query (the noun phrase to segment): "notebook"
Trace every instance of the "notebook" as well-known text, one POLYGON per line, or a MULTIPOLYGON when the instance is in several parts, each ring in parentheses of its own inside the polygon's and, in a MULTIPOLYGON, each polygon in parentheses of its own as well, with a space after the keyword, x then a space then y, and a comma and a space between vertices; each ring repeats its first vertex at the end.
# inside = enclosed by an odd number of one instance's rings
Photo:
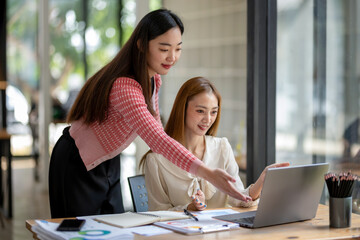
POLYGON ((181 219, 186 219, 191 218, 182 212, 168 211, 148 211, 146 212, 128 212, 119 214, 103 215, 98 216, 94 219, 97 221, 122 228, 125 228, 145 225, 160 221, 165 221, 181 219))
POLYGON ((263 227, 311 219, 315 217, 318 206, 324 187, 324 174, 328 171, 329 165, 327 162, 318 164, 302 165, 268 169, 264 182, 259 204, 257 210, 240 213, 224 215, 213 217, 217 219, 237 223, 241 226, 251 228, 263 227))

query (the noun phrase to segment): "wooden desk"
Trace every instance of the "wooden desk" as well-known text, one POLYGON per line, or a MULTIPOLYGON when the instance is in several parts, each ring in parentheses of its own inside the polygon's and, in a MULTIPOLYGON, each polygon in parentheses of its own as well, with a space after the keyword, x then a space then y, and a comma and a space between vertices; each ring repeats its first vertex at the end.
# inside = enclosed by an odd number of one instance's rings
MULTIPOLYGON (((352 220, 351 227, 347 228, 329 228, 329 207, 324 205, 319 205, 316 217, 314 219, 306 221, 280 225, 255 229, 240 228, 228 231, 189 236, 181 234, 175 233, 152 236, 153 237, 147 237, 134 234, 134 240, 153 239, 162 240, 166 240, 170 239, 174 240, 183 239, 191 240, 196 239, 219 239, 224 240, 229 239, 233 240, 240 239, 254 240, 277 239, 360 239, 360 215, 352 214, 352 220)), ((31 231, 31 227, 35 224, 35 220, 26 220, 26 228, 31 231)), ((233 209, 241 212, 251 210, 255 209, 244 209, 235 208, 233 209)), ((51 219, 52 222, 59 222, 63 219, 51 219)), ((37 239, 35 233, 33 239, 37 239)))

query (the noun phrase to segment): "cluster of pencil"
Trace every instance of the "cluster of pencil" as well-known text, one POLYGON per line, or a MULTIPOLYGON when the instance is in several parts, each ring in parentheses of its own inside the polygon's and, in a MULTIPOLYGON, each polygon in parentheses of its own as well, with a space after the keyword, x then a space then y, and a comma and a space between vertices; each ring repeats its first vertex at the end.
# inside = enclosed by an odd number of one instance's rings
POLYGON ((350 197, 352 194, 353 189, 356 183, 356 182, 359 178, 358 176, 353 174, 350 172, 344 173, 346 172, 338 174, 333 173, 329 173, 325 174, 325 179, 328 189, 329 193, 331 197, 339 198, 343 198, 350 197))

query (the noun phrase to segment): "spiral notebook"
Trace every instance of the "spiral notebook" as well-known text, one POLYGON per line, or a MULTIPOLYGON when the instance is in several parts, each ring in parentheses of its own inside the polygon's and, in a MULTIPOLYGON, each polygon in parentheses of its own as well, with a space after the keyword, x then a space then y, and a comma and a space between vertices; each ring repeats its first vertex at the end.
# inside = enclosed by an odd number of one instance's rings
POLYGON ((182 212, 168 211, 148 211, 146 212, 129 212, 118 214, 105 215, 101 216, 101 215, 96 217, 95 220, 106 224, 122 228, 125 228, 145 225, 150 224, 161 221, 177 220, 182 219, 186 219, 191 218, 182 212))

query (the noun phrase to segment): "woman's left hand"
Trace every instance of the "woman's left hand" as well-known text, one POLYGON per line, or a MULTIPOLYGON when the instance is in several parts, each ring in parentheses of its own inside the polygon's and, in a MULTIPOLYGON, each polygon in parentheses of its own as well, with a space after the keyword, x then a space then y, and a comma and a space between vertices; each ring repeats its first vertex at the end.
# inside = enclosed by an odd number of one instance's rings
POLYGON ((268 169, 273 168, 286 167, 290 165, 290 163, 289 162, 286 162, 282 163, 275 163, 268 166, 264 169, 261 175, 264 175, 259 177, 262 177, 262 181, 264 181, 266 173, 268 169))
POLYGON ((273 168, 286 167, 290 165, 290 163, 289 162, 286 162, 282 163, 275 163, 267 166, 263 171, 260 176, 258 180, 260 184, 261 188, 262 188, 263 183, 265 179, 266 174, 268 169, 273 168))
POLYGON ((259 196, 261 192, 265 178, 266 174, 268 169, 273 168, 286 167, 290 165, 289 161, 284 163, 278 163, 272 164, 268 166, 265 168, 256 182, 249 190, 249 192, 250 196, 254 199, 257 199, 259 196))

